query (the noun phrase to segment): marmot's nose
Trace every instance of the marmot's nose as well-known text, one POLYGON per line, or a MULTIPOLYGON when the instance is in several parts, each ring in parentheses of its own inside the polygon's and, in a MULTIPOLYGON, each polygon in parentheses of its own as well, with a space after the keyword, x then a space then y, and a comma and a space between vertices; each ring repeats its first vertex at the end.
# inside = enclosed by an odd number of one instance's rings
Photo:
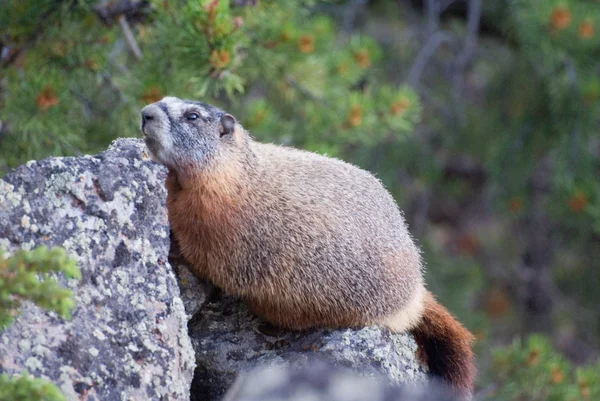
POLYGON ((144 107, 141 111, 141 120, 140 127, 143 134, 147 135, 151 133, 152 129, 148 129, 157 124, 153 121, 159 121, 161 118, 161 109, 154 104, 151 104, 144 107))
POLYGON ((150 107, 146 106, 148 107, 143 108, 141 112, 142 116, 142 120, 144 124, 145 123, 154 119, 155 119, 156 115, 154 108, 150 107))

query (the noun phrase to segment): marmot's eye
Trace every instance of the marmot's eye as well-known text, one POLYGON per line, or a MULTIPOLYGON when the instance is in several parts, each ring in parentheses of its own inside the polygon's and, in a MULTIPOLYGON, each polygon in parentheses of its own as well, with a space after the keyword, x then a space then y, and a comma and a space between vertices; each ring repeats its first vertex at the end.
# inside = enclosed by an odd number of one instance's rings
POLYGON ((195 113, 190 113, 186 115, 186 119, 190 121, 191 121, 195 120, 199 118, 199 115, 195 113))

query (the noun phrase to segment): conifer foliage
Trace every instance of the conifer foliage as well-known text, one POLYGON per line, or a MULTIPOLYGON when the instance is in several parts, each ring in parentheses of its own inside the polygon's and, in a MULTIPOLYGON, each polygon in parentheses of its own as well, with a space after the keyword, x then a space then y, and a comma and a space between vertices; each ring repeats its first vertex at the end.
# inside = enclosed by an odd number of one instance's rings
MULTIPOLYGON (((68 258, 63 250, 59 248, 49 249, 42 246, 29 251, 20 250, 5 258, 4 252, 0 249, 0 332, 10 325, 17 314, 22 302, 31 301, 40 307, 54 312, 62 318, 68 319, 74 306, 71 291, 60 286, 57 280, 52 276, 57 273, 61 273, 66 279, 79 279, 81 274, 74 261, 68 258)), ((0 374, 0 401, 60 401, 65 399, 53 384, 41 379, 30 378, 25 371, 20 377, 12 378, 5 374, 0 374)))
MULTIPOLYGON (((556 195, 561 198, 563 207, 557 210, 565 219, 580 215, 588 218, 593 230, 600 233, 600 187, 597 180, 598 170, 596 157, 590 150, 590 145, 598 134, 598 127, 600 112, 600 2, 592 0, 575 1, 555 0, 543 1, 517 0, 511 8, 508 28, 516 38, 521 48, 520 53, 528 63, 536 80, 529 83, 537 91, 536 97, 522 106, 512 117, 513 122, 522 126, 522 130, 511 129, 513 141, 518 134, 524 137, 526 146, 532 151, 523 154, 534 154, 537 159, 547 158, 551 160, 556 173, 552 182, 556 195)), ((517 168, 521 165, 517 163, 512 168, 517 168)))
POLYGON ((546 337, 534 334, 525 341, 517 340, 508 347, 497 349, 494 354, 491 382, 498 384, 485 399, 492 400, 539 400, 558 401, 581 400, 595 400, 600 398, 600 383, 598 376, 600 369, 600 362, 586 366, 575 366, 568 360, 554 349, 546 337))
POLYGON ((413 91, 405 87, 378 81, 378 65, 382 52, 379 45, 366 35, 340 35, 333 19, 322 14, 315 15, 315 2, 263 1, 236 7, 226 0, 194 1, 156 1, 135 3, 145 14, 140 23, 121 21, 134 32, 133 40, 141 50, 141 59, 132 56, 120 24, 98 18, 100 5, 92 1, 32 1, 10 0, 0 24, 7 27, 2 39, 9 42, 12 61, 3 72, 5 85, 0 118, 6 124, 1 154, 10 167, 31 158, 96 151, 114 137, 137 135, 139 108, 168 94, 215 103, 232 111, 245 126, 262 139, 283 142, 336 154, 352 144, 372 145, 386 139, 401 138, 412 129, 420 114, 419 103, 413 91))

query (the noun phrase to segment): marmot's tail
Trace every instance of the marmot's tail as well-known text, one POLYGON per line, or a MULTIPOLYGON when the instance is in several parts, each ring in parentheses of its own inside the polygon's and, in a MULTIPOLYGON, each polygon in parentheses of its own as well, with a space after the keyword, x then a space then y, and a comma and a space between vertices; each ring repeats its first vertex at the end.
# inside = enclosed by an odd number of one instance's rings
POLYGON ((443 381, 452 386, 461 397, 466 399, 470 398, 473 387, 473 383, 475 376, 475 367, 473 354, 471 347, 474 339, 473 335, 458 322, 443 306, 438 303, 432 294, 426 291, 424 298, 424 307, 421 321, 411 331, 422 351, 430 371, 434 375, 440 377, 443 381))

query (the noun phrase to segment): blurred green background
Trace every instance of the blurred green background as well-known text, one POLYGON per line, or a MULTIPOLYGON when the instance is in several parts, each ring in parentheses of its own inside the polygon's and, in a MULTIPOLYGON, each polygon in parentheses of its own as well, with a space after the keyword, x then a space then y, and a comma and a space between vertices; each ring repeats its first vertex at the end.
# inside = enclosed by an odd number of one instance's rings
POLYGON ((424 251, 429 287, 478 337, 477 351, 480 374, 476 398, 506 400, 600 400, 600 129, 600 2, 593 0, 522 0, 274 1, 5 0, 0 7, 0 175, 28 160, 50 156, 87 154, 102 151, 115 137, 138 136, 140 107, 168 95, 201 100, 228 110, 260 141, 286 144, 342 158, 375 173, 391 191, 406 214, 413 235, 424 251))

